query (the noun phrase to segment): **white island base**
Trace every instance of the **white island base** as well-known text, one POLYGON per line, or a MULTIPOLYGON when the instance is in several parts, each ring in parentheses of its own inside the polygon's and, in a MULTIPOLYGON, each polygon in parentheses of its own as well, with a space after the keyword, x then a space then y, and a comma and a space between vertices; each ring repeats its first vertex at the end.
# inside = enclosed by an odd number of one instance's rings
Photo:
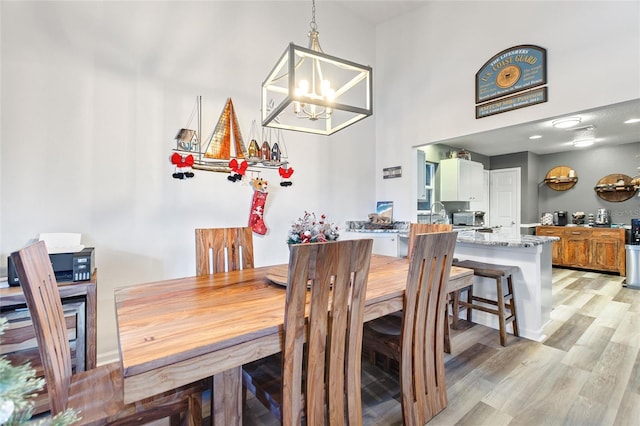
MULTIPOLYGON (((551 245, 552 239, 545 237, 474 233, 470 235, 459 234, 454 256, 460 260, 473 260, 487 263, 518 266, 520 270, 513 275, 513 284, 519 332, 520 336, 537 341, 544 340, 543 328, 550 320, 550 314, 552 307, 552 278, 551 245)), ((495 280, 474 276, 474 295, 497 300, 495 280)), ((498 329, 498 317, 478 310, 472 310, 472 322, 498 329)), ((512 334, 511 324, 507 324, 507 333, 512 334)), ((466 313, 462 312, 461 318, 466 318, 466 313)))

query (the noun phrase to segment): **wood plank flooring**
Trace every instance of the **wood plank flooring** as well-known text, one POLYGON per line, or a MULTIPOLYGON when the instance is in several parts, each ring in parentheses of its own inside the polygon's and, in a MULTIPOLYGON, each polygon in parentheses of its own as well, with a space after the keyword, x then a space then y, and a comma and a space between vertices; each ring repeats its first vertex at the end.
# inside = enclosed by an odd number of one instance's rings
MULTIPOLYGON (((508 335, 508 346, 503 348, 499 343, 499 331, 482 326, 466 323, 464 329, 452 331, 452 353, 445 356, 449 406, 431 421, 428 425, 640 425, 640 291, 621 287, 624 277, 590 272, 553 268, 553 308, 550 321, 544 329, 546 337, 541 343, 508 335)), ((364 425, 402 425, 402 420, 397 377, 363 360, 364 425)), ((274 425, 278 424, 257 400, 249 397, 244 413, 245 425, 274 425)))

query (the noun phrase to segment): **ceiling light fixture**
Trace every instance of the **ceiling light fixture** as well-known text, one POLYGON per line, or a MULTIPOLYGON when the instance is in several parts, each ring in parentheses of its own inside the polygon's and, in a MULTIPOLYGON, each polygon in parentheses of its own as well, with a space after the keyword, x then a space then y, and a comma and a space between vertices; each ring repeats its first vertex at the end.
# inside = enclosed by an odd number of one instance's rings
POLYGON ((528 138, 531 140, 533 140, 542 138, 542 136, 540 135, 533 135, 528 138))
POLYGON ((574 141, 573 143, 574 147, 579 148, 586 147, 590 146, 594 144, 595 140, 594 138, 586 138, 588 139, 583 139, 574 141))
POLYGON ((577 116, 573 116, 575 117, 570 117, 561 119, 553 120, 552 122, 552 126, 556 128, 560 128, 564 129, 572 127, 580 123, 582 119, 577 116))
POLYGON ((262 126, 326 135, 330 135, 360 120, 372 115, 372 68, 326 54, 321 50, 315 17, 315 0, 312 0, 312 19, 310 23, 309 40, 309 48, 304 48, 290 43, 262 85, 262 126))
POLYGON ((631 124, 640 122, 640 118, 631 118, 633 119, 629 119, 625 121, 624 120, 624 124, 631 124))

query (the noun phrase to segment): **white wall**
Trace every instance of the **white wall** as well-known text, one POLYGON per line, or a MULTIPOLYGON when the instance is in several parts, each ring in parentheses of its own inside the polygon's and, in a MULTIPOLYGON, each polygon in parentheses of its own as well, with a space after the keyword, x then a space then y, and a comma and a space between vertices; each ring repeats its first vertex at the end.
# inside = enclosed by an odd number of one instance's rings
POLYGON ((640 1, 591 1, 587 2, 553 1, 501 1, 432 1, 411 13, 381 25, 376 30, 376 154, 377 198, 395 200, 394 213, 404 217, 415 217, 416 201, 415 146, 614 103, 640 98, 640 1), (547 49, 548 102, 476 120, 474 75, 489 58, 501 51, 520 44, 535 44, 547 49), (403 175, 401 179, 381 180, 382 167, 402 165, 403 175))
MULTIPOLYGON (((67 2, 1 2, 2 74, 0 176, 0 265, 5 273, 7 256, 37 237, 40 232, 81 232, 86 246, 95 246, 98 271, 98 354, 111 356, 116 347, 113 289, 148 281, 195 274, 194 227, 247 226, 253 191, 246 185, 228 182, 226 174, 196 171, 196 177, 186 182, 173 179, 169 159, 177 130, 186 125, 197 95, 203 95, 203 133, 208 134, 214 127, 228 97, 232 97, 244 136, 248 140, 252 120, 260 120, 260 85, 290 41, 306 47, 311 13, 310 2, 67 2)), ((263 171, 260 176, 271 182, 264 220, 270 229, 265 237, 254 235, 256 266, 286 262, 288 254, 286 243, 288 226, 306 210, 324 213, 343 227, 345 220, 361 219, 375 209, 374 158, 374 118, 369 118, 328 138, 289 131, 284 136, 289 159, 294 171, 292 187, 282 189, 277 171, 263 171)), ((319 3, 316 18, 325 52, 374 66, 374 29, 332 4, 319 3)))

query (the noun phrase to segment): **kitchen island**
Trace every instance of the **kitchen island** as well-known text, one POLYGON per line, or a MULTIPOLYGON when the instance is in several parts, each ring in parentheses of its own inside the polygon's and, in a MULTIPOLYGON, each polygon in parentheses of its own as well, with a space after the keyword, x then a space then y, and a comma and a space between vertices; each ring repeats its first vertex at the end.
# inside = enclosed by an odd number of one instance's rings
MULTIPOLYGON (((514 289, 520 336, 533 340, 540 341, 544 338, 543 328, 550 319, 552 304, 552 243, 559 240, 559 237, 515 234, 501 228, 464 227, 456 229, 458 236, 454 256, 460 260, 472 260, 488 263, 517 266, 519 270, 513 277, 514 289), (493 231, 479 233, 479 229, 493 231)), ((402 257, 406 257, 408 245, 408 222, 406 227, 398 229, 373 230, 367 229, 349 229, 343 234, 343 239, 366 238, 374 238, 374 253, 402 257)), ((486 278, 474 277, 474 281, 480 283, 484 280, 486 285, 474 287, 474 295, 496 300, 496 287, 494 282, 486 278)), ((498 317, 475 309, 473 315, 473 322, 498 329, 498 317)), ((466 313, 462 312, 461 317, 465 318, 466 313)))
MULTIPOLYGON (((550 319, 552 304, 552 276, 551 243, 560 240, 556 237, 550 237, 515 234, 507 232, 488 233, 473 231, 459 231, 454 256, 460 260, 472 260, 488 263, 517 266, 519 270, 513 277, 513 281, 520 336, 533 340, 540 341, 544 338, 543 328, 550 319)), ((480 277, 474 277, 474 282, 479 283, 486 279, 486 285, 474 286, 474 295, 496 300, 495 281, 480 277)), ((498 321, 496 316, 481 311, 473 310, 473 322, 498 329, 498 321)), ((512 327, 507 327, 509 333, 512 327)))
POLYGON ((406 221, 397 221, 387 227, 372 228, 371 222, 365 221, 348 221, 345 232, 341 234, 341 239, 373 239, 372 253, 381 255, 399 257, 406 257, 408 248, 408 233, 410 222, 406 221))

